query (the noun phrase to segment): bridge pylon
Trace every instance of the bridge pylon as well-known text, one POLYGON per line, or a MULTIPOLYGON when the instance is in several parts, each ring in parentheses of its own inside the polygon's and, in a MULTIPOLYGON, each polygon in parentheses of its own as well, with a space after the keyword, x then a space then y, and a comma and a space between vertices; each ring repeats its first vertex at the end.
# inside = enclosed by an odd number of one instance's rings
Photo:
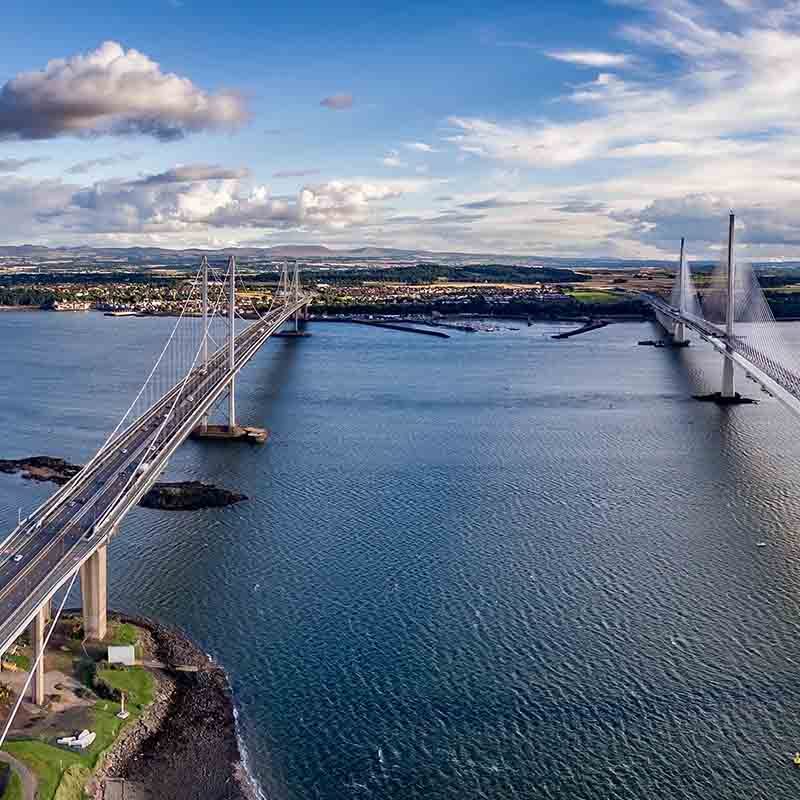
POLYGON ((228 366, 231 373, 228 396, 228 429, 231 434, 236 433, 235 385, 235 376, 234 372, 235 366, 235 316, 236 310, 235 306, 236 300, 235 272, 236 268, 235 256, 231 255, 229 259, 228 275, 229 279, 229 294, 228 298, 229 314, 229 332, 228 366))
POLYGON ((734 368, 732 356, 733 350, 735 307, 735 255, 734 251, 735 223, 735 215, 730 212, 729 224, 727 267, 726 338, 727 336, 726 349, 727 354, 723 361, 723 372, 721 398, 726 399, 733 399, 736 395, 735 391, 734 368))
MULTIPOLYGON (((208 368, 208 361, 209 318, 208 315, 209 308, 208 299, 208 273, 209 267, 207 258, 204 254, 201 261, 202 275, 202 366, 204 373, 208 368)), ((202 431, 208 431, 208 415, 207 413, 202 416, 201 427, 202 431)))
MULTIPOLYGON (((227 383, 227 424, 209 424, 207 413, 198 425, 191 434, 194 439, 239 440, 260 443, 266 442, 268 434, 266 430, 250 426, 244 427, 237 424, 236 409, 236 332, 235 328, 236 314, 236 263, 235 256, 231 255, 228 260, 227 279, 228 330, 227 335, 227 367, 230 374, 227 383)), ((209 325, 208 308, 208 265, 205 256, 201 263, 203 275, 203 342, 202 361, 204 368, 208 370, 209 361, 208 354, 209 325)))
MULTIPOLYGON (((301 297, 300 265, 295 260, 291 276, 288 265, 284 265, 279 282, 278 294, 283 294, 285 302, 297 302, 301 297)), ((301 320, 304 324, 307 319, 307 306, 294 312, 292 319, 293 325, 291 330, 282 331, 278 335, 285 338, 301 337, 302 338, 310 336, 311 334, 301 328, 301 320)))
MULTIPOLYGON (((685 249, 685 237, 681 238, 678 278, 679 310, 681 314, 685 314, 687 310, 686 294, 689 287, 688 264, 685 249)), ((674 322, 673 327, 672 334, 674 342, 681 345, 688 343, 688 338, 686 332, 686 325, 682 322, 674 322)))

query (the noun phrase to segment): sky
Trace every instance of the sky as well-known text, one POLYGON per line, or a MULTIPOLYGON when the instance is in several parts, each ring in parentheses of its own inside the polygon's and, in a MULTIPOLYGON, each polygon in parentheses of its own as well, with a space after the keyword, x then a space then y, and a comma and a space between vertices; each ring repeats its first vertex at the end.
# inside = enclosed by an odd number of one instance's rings
POLYGON ((544 0, 517 2, 327 2, 268 3, 261 0, 104 0, 5 0, 0 55, 0 244, 202 247, 322 244, 335 248, 370 246, 521 255, 646 258, 674 257, 684 235, 691 256, 709 258, 722 252, 729 210, 736 211, 738 248, 752 259, 800 259, 800 2, 763 0, 544 0))

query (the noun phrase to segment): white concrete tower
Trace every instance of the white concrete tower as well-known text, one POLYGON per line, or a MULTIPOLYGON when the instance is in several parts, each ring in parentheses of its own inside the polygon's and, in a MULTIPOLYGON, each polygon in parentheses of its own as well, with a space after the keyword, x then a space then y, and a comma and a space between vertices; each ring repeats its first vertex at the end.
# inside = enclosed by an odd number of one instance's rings
MULTIPOLYGON (((235 303, 236 299, 235 288, 235 258, 232 254, 229 259, 228 270, 229 278, 229 370, 232 374, 235 364, 235 303)), ((228 425, 231 432, 235 431, 236 427, 235 402, 235 377, 231 375, 229 386, 228 407, 228 425)))
MULTIPOLYGON (((731 212, 729 220, 728 257, 726 329, 727 342, 726 349, 732 353, 732 344, 734 333, 735 299, 735 267, 734 238, 735 216, 731 212)), ((723 367, 722 398, 733 398, 735 394, 734 369, 732 358, 725 357, 723 367)))
MULTIPOLYGON (((203 335, 202 352, 202 362, 204 372, 207 372, 208 366, 208 261, 206 256, 203 256, 201 263, 202 273, 202 331, 203 335)), ((203 415, 201 426, 203 431, 207 431, 208 427, 208 413, 203 415)))
MULTIPOLYGON (((678 309, 683 316, 687 310, 686 295, 688 287, 688 267, 685 250, 685 238, 681 237, 679 269, 678 273, 679 305, 678 309)), ((687 341, 685 325, 683 322, 675 322, 673 328, 673 338, 676 343, 683 343, 687 341)))

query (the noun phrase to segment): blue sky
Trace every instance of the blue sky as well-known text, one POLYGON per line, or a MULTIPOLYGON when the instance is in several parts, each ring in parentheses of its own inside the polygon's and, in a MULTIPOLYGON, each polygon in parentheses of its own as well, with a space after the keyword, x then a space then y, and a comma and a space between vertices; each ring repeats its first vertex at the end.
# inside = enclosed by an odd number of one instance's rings
POLYGON ((740 211, 743 244, 757 257, 794 257, 800 226, 791 209, 800 160, 793 136, 800 122, 800 82, 792 78, 800 51, 799 13, 787 5, 758 0, 662 0, 459 3, 302 4, 228 3, 185 0, 61 4, 10 1, 4 4, 4 44, 0 57, 0 242, 204 245, 314 242, 343 247, 363 244, 519 254, 649 256, 672 253, 676 237, 693 232, 697 254, 716 252, 730 205, 740 211))

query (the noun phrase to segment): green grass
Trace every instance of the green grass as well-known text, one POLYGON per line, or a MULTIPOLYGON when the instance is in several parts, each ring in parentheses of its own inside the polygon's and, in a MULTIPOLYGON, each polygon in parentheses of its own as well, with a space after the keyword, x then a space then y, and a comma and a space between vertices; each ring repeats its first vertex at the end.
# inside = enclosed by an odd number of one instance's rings
POLYGON ((98 674, 110 685, 126 693, 126 707, 131 716, 125 721, 116 718, 120 703, 102 700, 94 704, 92 712, 92 722, 88 727, 98 735, 88 750, 75 752, 37 740, 15 740, 6 742, 5 749, 29 766, 39 780, 39 800, 80 800, 82 796, 82 787, 103 754, 112 744, 122 727, 138 718, 146 705, 153 701, 155 690, 154 678, 140 666, 116 670, 109 669, 98 670, 98 674))
POLYGON ((2 796, 2 800, 23 800, 23 791, 22 782, 17 772, 12 768, 10 779, 5 791, 2 796))
POLYGON ((142 659, 141 633, 141 629, 133 624, 127 623, 111 624, 111 632, 108 641, 113 645, 133 645, 135 648, 135 654, 137 659, 142 659))
POLYGON ((17 740, 5 742, 4 749, 24 763, 34 772, 38 780, 38 795, 41 800, 53 800, 56 791, 63 771, 74 764, 79 764, 82 758, 78 754, 61 749, 37 740, 17 740))
POLYGON ((571 290, 568 294, 580 302, 589 303, 617 302, 622 299, 620 293, 613 293, 604 291, 584 290, 571 290))
POLYGON ((63 775, 54 796, 54 800, 82 800, 85 798, 84 787, 91 776, 91 770, 84 766, 76 764, 68 768, 63 775))
POLYGON ((97 676, 116 689, 126 692, 126 706, 131 713, 139 712, 153 701, 155 689, 153 677, 147 671, 140 667, 130 667, 123 669, 97 669, 97 676))
POLYGON ((3 661, 15 664, 20 669, 26 671, 30 670, 31 660, 29 656, 19 653, 21 654, 5 654, 3 657, 3 661))
POLYGON ((111 645, 136 645, 140 637, 138 628, 130 623, 121 623, 113 627, 111 641, 111 645))

